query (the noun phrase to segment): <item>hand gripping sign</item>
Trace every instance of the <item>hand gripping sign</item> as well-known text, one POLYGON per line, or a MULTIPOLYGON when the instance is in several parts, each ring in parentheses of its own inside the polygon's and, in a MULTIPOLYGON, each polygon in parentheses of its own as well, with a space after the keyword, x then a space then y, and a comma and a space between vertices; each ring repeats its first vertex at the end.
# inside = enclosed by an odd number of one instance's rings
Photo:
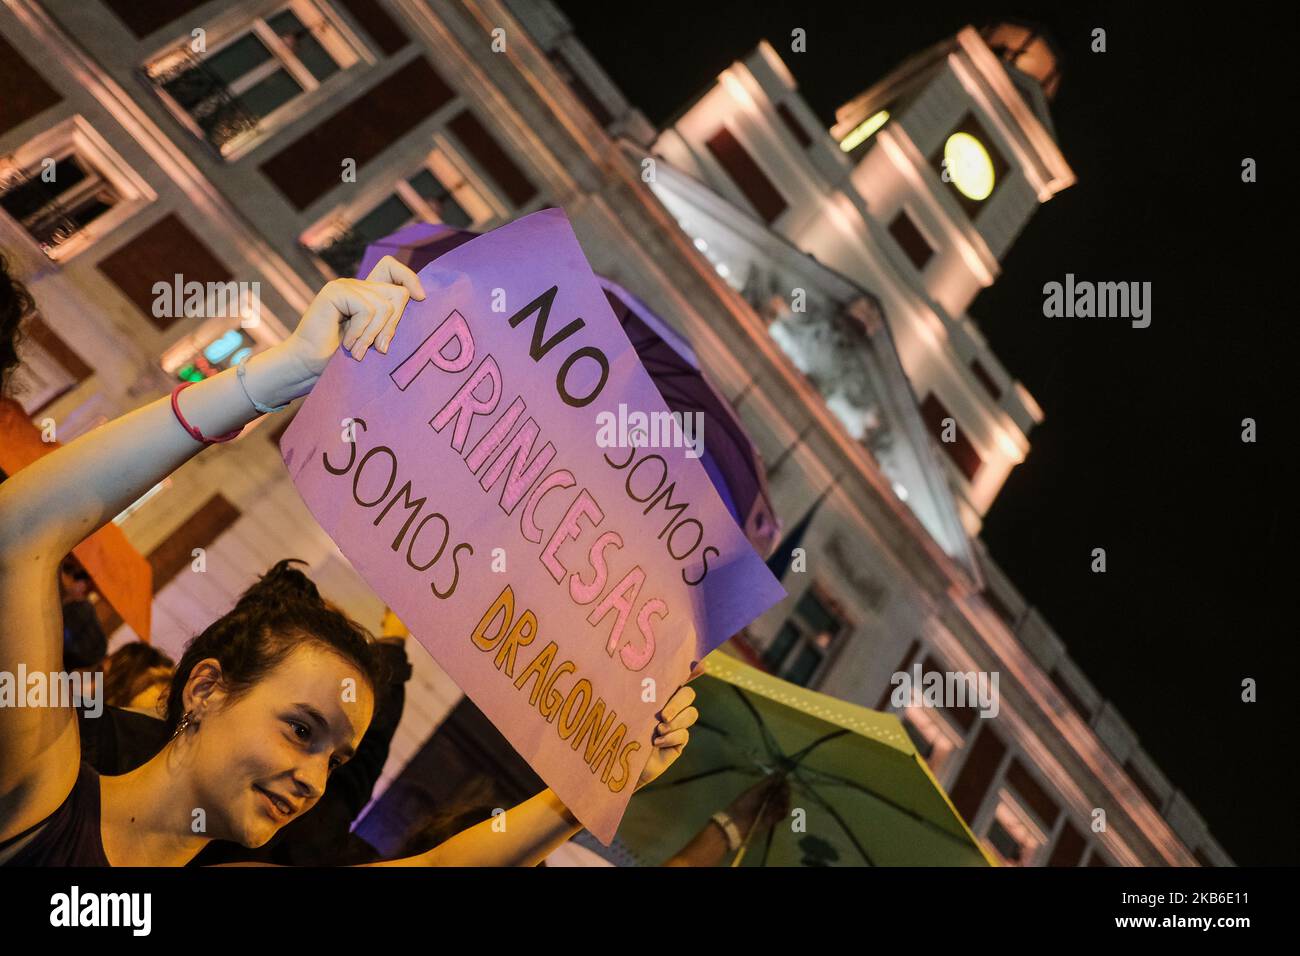
POLYGON ((561 209, 533 213, 443 254, 418 273, 427 299, 410 302, 386 355, 373 351, 360 363, 341 352, 333 358, 281 441, 283 460, 308 507, 361 575, 589 830, 608 844, 650 752, 656 714, 700 659, 784 596, 785 592, 743 536, 690 447, 602 447, 597 426, 622 404, 651 414, 668 411, 608 304, 561 209))

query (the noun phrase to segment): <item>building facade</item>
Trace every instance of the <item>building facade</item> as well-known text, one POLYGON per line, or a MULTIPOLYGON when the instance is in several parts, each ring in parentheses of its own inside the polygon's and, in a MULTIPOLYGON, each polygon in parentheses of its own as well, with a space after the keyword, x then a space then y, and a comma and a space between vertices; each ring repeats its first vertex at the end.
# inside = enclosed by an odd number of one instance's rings
MULTIPOLYGON (((776 508, 791 529, 817 504, 785 584, 791 595, 737 638, 737 648, 786 678, 871 707, 890 708, 891 676, 911 669, 1000 675, 998 716, 982 718, 973 707, 901 707, 910 732, 973 829, 1007 862, 1037 865, 1229 865, 1189 802, 1163 778, 1127 726, 1070 662, 1059 639, 991 562, 978 540, 979 524, 1043 413, 999 363, 966 311, 1036 207, 1072 182, 1046 110, 1057 80, 1049 45, 1024 28, 967 29, 909 60, 842 108, 832 130, 821 129, 775 49, 765 44, 729 69, 670 125, 658 131, 623 97, 551 3, 490 0, 6 0, 0 8, 0 243, 40 304, 25 330, 19 400, 37 425, 53 425, 62 441, 283 338, 324 280, 351 273, 366 243, 419 219, 483 230, 552 204, 564 207, 595 269, 631 290, 685 335, 764 453, 776 508)), ((174 655, 275 559, 303 557, 324 592, 373 630, 383 607, 311 519, 285 474, 275 442, 290 412, 266 418, 237 442, 203 452, 116 520, 155 569, 154 642, 174 655)), ((381 791, 458 704, 459 689, 413 644, 414 676, 381 791)), ((134 637, 105 610, 115 645, 134 637)))

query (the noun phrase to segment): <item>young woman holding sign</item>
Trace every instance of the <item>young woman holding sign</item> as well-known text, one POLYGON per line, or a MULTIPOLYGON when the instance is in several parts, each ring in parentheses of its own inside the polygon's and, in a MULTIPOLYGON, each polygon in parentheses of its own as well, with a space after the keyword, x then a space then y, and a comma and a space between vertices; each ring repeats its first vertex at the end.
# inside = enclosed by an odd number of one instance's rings
MULTIPOLYGON (((128 774, 101 777, 80 760, 77 719, 69 707, 0 707, 0 863, 50 865, 184 865, 214 838, 258 847, 319 800, 331 770, 350 757, 372 718, 376 675, 369 635, 318 598, 281 602, 255 600, 255 586, 236 607, 194 639, 177 669, 168 703, 168 722, 175 734, 158 755, 128 774)), ((408 300, 425 298, 419 280, 408 267, 385 257, 366 280, 336 279, 320 290, 291 337, 232 369, 129 413, 38 460, 0 485, 0 671, 54 674, 63 670, 58 568, 65 554, 209 443, 231 439, 252 419, 309 391, 340 344, 358 361, 373 346, 385 353, 408 300)), ((581 827, 549 788, 510 811, 504 833, 487 820, 422 855, 378 865, 535 865, 581 827)), ((639 787, 656 778, 679 756, 696 716, 692 690, 682 687, 665 706, 639 787)))

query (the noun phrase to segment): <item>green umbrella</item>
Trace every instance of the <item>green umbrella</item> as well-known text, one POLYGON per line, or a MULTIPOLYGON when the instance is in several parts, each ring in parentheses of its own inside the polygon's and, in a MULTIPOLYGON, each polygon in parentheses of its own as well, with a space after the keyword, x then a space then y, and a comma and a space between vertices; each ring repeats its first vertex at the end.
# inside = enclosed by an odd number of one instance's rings
POLYGON ((741 834, 744 842, 730 864, 750 866, 981 866, 994 865, 917 752, 898 718, 802 688, 746 665, 730 655, 714 652, 703 662, 703 674, 692 682, 700 715, 682 756, 663 776, 632 799, 618 833, 619 842, 644 865, 660 865, 711 822, 709 818, 755 784, 774 775, 784 777, 789 787, 791 814, 785 821, 741 834))

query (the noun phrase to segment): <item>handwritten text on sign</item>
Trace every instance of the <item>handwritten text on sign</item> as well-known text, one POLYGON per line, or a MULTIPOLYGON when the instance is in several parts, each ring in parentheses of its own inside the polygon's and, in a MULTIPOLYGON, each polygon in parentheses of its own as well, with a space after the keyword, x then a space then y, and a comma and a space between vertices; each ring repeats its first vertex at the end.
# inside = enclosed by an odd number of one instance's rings
POLYGON ((340 351, 280 442, 284 460, 306 503, 359 572, 587 827, 609 842, 649 753, 656 714, 699 659, 785 595, 718 498, 702 466, 682 448, 601 448, 596 441, 598 416, 622 404, 651 413, 667 410, 604 298, 561 210, 548 208, 447 252, 420 272, 427 300, 409 304, 387 355, 372 353, 359 363, 340 351))

